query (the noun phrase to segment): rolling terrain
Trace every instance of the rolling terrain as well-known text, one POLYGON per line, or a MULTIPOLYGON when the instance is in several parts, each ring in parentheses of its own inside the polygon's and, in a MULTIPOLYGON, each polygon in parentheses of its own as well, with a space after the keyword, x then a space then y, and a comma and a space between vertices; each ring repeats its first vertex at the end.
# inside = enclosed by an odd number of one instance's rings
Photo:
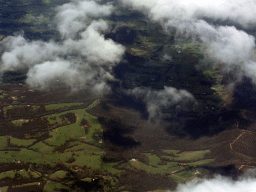
MULTIPOLYGON (((235 180, 247 170, 256 166, 256 125, 255 86, 251 78, 245 77, 238 81, 235 72, 240 70, 226 71, 222 63, 205 57, 203 41, 185 38, 186 34, 175 35, 175 29, 166 33, 161 22, 151 21, 142 13, 119 5, 118 1, 113 1, 113 5, 119 7, 110 14, 99 17, 110 26, 99 38, 103 38, 107 41, 121 44, 125 49, 121 61, 109 66, 91 65, 89 69, 100 70, 99 74, 93 76, 93 70, 83 76, 92 76, 90 82, 98 81, 102 71, 109 67, 111 71, 101 76, 112 76, 104 80, 108 90, 104 92, 96 92, 94 84, 77 82, 70 85, 78 85, 79 89, 74 89, 65 84, 74 80, 65 73, 51 80, 51 86, 44 89, 28 86, 29 66, 1 71, 0 94, 0 192, 33 191, 102 191, 106 192, 133 191, 137 192, 150 191, 159 192, 176 189, 178 183, 187 183, 197 178, 210 178, 217 174, 231 177, 235 180), (160 105, 162 100, 166 99, 162 90, 194 95, 190 102, 183 102, 186 97, 173 104, 160 105), (142 89, 139 96, 133 94, 138 87, 142 89), (160 107, 154 107, 158 103, 160 107)), ((0 16, 0 39, 6 40, 9 35, 21 34, 30 43, 36 41, 54 42, 59 45, 64 40, 54 23, 56 7, 71 1, 44 0, 40 1, 24 0, 22 1, 1 1, 1 7, 6 7, 0 16)), ((83 61, 89 58, 71 50, 67 55, 61 52, 61 58, 77 62, 76 57, 83 61)), ((95 22, 96 16, 87 16, 84 22, 89 29, 95 22)), ((6 49, 1 42, 1 56, 5 53, 6 49)), ((74 40, 80 39, 81 34, 75 34, 74 40)), ((99 1, 101 6, 110 1, 99 1)))

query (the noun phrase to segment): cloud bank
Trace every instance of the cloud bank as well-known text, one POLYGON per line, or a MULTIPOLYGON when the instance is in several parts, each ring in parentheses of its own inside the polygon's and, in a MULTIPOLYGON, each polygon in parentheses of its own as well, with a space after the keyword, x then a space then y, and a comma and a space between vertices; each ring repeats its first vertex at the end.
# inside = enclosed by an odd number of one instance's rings
POLYGON ((123 4, 133 7, 134 9, 146 11, 150 17, 154 20, 160 20, 166 18, 168 19, 179 20, 193 19, 198 20, 202 18, 210 18, 214 20, 229 20, 239 24, 246 28, 249 27, 255 26, 256 12, 255 14, 256 2, 253 0, 241 0, 237 1, 227 0, 212 0, 208 1, 198 0, 146 0, 142 1, 138 0, 122 0, 123 4))
POLYGON ((2 56, 2 64, 0 70, 4 71, 12 69, 28 69, 28 75, 27 82, 30 87, 35 88, 46 89, 51 86, 56 82, 60 82, 65 84, 73 89, 78 89, 82 87, 87 87, 96 90, 100 92, 107 89, 106 81, 115 79, 111 74, 113 66, 120 62, 124 53, 125 49, 122 45, 116 43, 110 39, 105 39, 103 34, 109 30, 108 24, 102 20, 92 20, 89 25, 86 24, 89 16, 95 18, 103 16, 110 15, 113 8, 112 5, 100 5, 93 1, 84 1, 77 1, 62 5, 56 8, 57 12, 55 21, 56 21, 57 28, 62 37, 62 41, 58 42, 51 41, 47 42, 41 41, 27 41, 22 35, 14 36, 9 36, 2 41, 1 45, 5 51, 2 56))
POLYGON ((142 99, 145 103, 149 114, 149 120, 153 120, 161 118, 163 110, 168 109, 172 107, 174 111, 181 108, 183 109, 187 107, 189 103, 191 103, 195 102, 195 100, 192 94, 185 90, 177 90, 176 88, 170 87, 165 86, 163 90, 152 90, 149 88, 140 88, 138 87, 127 91, 128 95, 132 95, 136 98, 142 99))
POLYGON ((218 176, 213 179, 207 180, 202 180, 196 179, 192 182, 191 182, 184 184, 179 184, 176 191, 168 191, 171 192, 251 192, 255 191, 256 187, 256 179, 254 178, 240 178, 240 180, 236 181, 234 181, 228 178, 220 176, 218 176))
POLYGON ((187 0, 149 0, 145 1, 133 0, 122 0, 124 5, 143 12, 152 20, 161 22, 163 26, 167 31, 169 30, 176 29, 177 33, 193 39, 199 39, 204 45, 205 56, 213 59, 223 65, 225 70, 229 71, 235 68, 239 68, 241 73, 253 79, 255 83, 256 71, 254 66, 256 63, 251 59, 255 49, 255 37, 246 33, 245 30, 238 30, 235 26, 219 25, 216 26, 208 20, 214 21, 219 20, 233 22, 233 24, 239 24, 245 28, 243 29, 251 28, 256 26, 256 12, 254 11, 256 7, 256 1, 252 0, 247 0, 233 1, 229 0, 205 1, 197 0, 193 1, 187 0))

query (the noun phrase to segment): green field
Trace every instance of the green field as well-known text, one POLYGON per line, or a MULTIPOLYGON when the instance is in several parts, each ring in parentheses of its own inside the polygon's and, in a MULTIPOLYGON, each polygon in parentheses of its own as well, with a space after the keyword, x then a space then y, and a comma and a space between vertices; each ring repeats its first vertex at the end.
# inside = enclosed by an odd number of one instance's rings
POLYGON ((175 157, 169 156, 161 156, 164 158, 174 161, 186 161, 197 160, 203 158, 206 154, 210 153, 210 150, 206 150, 202 151, 193 151, 178 153, 177 152, 175 157))
POLYGON ((71 110, 64 112, 52 115, 45 116, 49 119, 50 124, 61 124, 62 120, 62 119, 59 117, 68 113, 74 113, 76 116, 76 123, 65 126, 60 127, 49 132, 51 137, 47 140, 46 139, 47 144, 54 146, 59 146, 64 144, 68 141, 72 139, 80 139, 87 142, 100 146, 100 139, 97 139, 102 133, 101 125, 99 124, 98 119, 98 118, 85 111, 89 108, 91 108, 96 105, 98 102, 97 99, 93 104, 88 107, 88 108, 75 110, 71 110), (81 126, 81 122, 83 118, 86 119, 90 126, 88 133, 86 134, 83 126, 81 126))
POLYGON ((81 143, 80 144, 70 148, 68 148, 64 151, 67 152, 82 151, 88 152, 101 153, 102 153, 103 149, 102 149, 98 147, 96 147, 92 145, 81 143))
POLYGON ((153 166, 157 166, 160 161, 161 161, 159 157, 155 154, 149 153, 145 153, 145 154, 149 159, 149 164, 153 166))
POLYGON ((11 121, 14 125, 19 126, 20 126, 28 120, 26 119, 18 119, 20 120, 15 120, 11 121))
POLYGON ((158 165, 158 169, 159 168, 163 170, 170 171, 174 171, 181 170, 184 168, 178 165, 180 164, 177 162, 169 162, 165 165, 158 165))
POLYGON ((129 164, 136 169, 145 171, 146 172, 153 174, 162 174, 167 173, 164 170, 150 166, 141 162, 137 160, 133 161, 129 161, 129 164))
POLYGON ((205 159, 197 161, 194 160, 203 159, 204 155, 210 153, 210 151, 209 150, 199 151, 185 151, 180 153, 180 151, 178 150, 163 150, 164 153, 172 155, 173 156, 158 156, 152 152, 143 154, 148 157, 149 165, 141 162, 135 159, 130 160, 128 163, 124 163, 118 166, 119 169, 133 169, 142 170, 148 173, 153 174, 167 174, 173 179, 177 182, 184 182, 193 179, 196 175, 197 174, 201 174, 194 168, 191 167, 194 166, 198 166, 212 162, 215 159, 205 159), (163 165, 161 162, 163 159, 165 162, 163 165), (188 162, 189 163, 184 163, 184 161, 188 162))
POLYGON ((13 109, 16 108, 21 107, 23 106, 14 105, 10 105, 3 108, 4 113, 5 112, 9 109, 13 109))
POLYGON ((16 156, 17 155, 19 151, 0 151, 0 158, 1 156, 0 160, 0 163, 8 163, 15 162, 16 156))
POLYGON ((0 136, 0 150, 2 150, 6 149, 8 145, 7 140, 8 140, 8 136, 0 136))
POLYGON ((106 163, 102 162, 101 166, 101 170, 105 172, 110 173, 114 175, 121 175, 119 174, 123 173, 123 171, 116 168, 114 168, 118 165, 118 161, 117 163, 106 163))
POLYGON ((8 111, 6 110, 14 109, 18 109, 23 107, 36 111, 38 109, 39 109, 40 106, 32 105, 33 106, 29 105, 11 105, 7 106, 3 108, 4 112, 8 111))
POLYGON ((39 172, 35 171, 30 171, 31 177, 36 179, 41 177, 43 175, 39 172))
MULTIPOLYGON (((1 158, 0 162, 29 163, 35 163, 38 165, 42 164, 49 165, 53 167, 58 163, 61 163, 68 167, 76 166, 83 167, 85 166, 92 169, 95 169, 114 174, 118 174, 123 171, 113 168, 118 164, 114 163, 105 163, 102 161, 103 149, 97 146, 101 146, 99 138, 101 139, 102 130, 97 118, 85 111, 99 104, 99 100, 95 100, 91 105, 83 109, 71 110, 56 114, 46 116, 52 125, 61 124, 62 120, 61 116, 71 113, 76 114, 76 123, 58 127, 49 132, 50 138, 32 145, 37 139, 20 139, 11 137, 10 144, 20 148, 18 151, 0 151, 1 158), (86 135, 84 129, 84 128, 81 124, 82 119, 86 119, 90 126, 90 127, 86 135), (61 153, 55 151, 55 147, 62 147, 65 143, 65 147, 61 153), (72 162, 68 161, 73 158, 72 162)), ((47 106, 47 110, 51 110, 59 108, 68 107, 81 104, 79 103, 74 103, 68 105, 64 104, 56 105, 58 104, 52 104, 47 106)), ((5 137, 0 137, 0 141, 2 149, 8 148, 7 143, 8 137, 4 136, 5 137)), ((65 177, 62 171, 52 173, 51 177, 65 177)), ((40 172, 31 172, 32 177, 35 178, 41 177, 40 172)), ((46 190, 47 190, 56 184, 56 183, 46 185, 46 190)), ((17 123, 22 121, 17 120, 17 123)))
POLYGON ((7 192, 9 187, 7 186, 3 187, 0 187, 1 192, 7 192))
POLYGON ((53 104, 45 105, 46 112, 47 111, 61 109, 66 109, 70 107, 81 105, 83 103, 56 103, 58 104, 53 104))
POLYGON ((176 154, 180 152, 179 150, 161 150, 165 153, 170 154, 176 154))
POLYGON ((54 147, 49 146, 42 142, 38 142, 40 143, 37 143, 29 148, 36 151, 37 151, 44 154, 49 154, 53 153, 54 147))
POLYGON ((214 161, 214 159, 207 159, 199 161, 188 163, 187 164, 187 165, 192 166, 197 166, 209 163, 214 161))
MULTIPOLYGON (((75 161, 72 163, 70 164, 79 166, 83 167, 84 166, 89 167, 95 169, 100 169, 101 167, 102 160, 101 159, 101 155, 99 154, 95 154, 97 155, 90 153, 78 152, 74 152, 75 156, 74 155, 75 161)), ((103 155, 103 152, 102 153, 103 155)))
POLYGON ((3 172, 0 173, 0 180, 2 179, 9 178, 13 179, 14 178, 18 176, 18 177, 22 177, 24 179, 30 179, 31 177, 30 178, 31 173, 29 172, 28 174, 28 171, 21 169, 23 170, 16 171, 18 170, 14 170, 3 172))
POLYGON ((184 182, 189 181, 195 178, 196 176, 197 171, 195 170, 184 170, 186 171, 182 171, 172 175, 174 177, 171 177, 177 180, 177 181, 181 181, 184 182))
MULTIPOLYGON (((199 166, 213 161, 213 159, 204 159, 205 154, 210 153, 210 150, 198 151, 188 151, 180 152, 180 150, 166 149, 159 153, 155 154, 153 150, 142 153, 147 159, 146 163, 135 159, 125 162, 104 162, 102 158, 105 152, 102 146, 102 137, 103 131, 97 118, 86 111, 99 104, 100 100, 96 100, 85 108, 66 111, 45 116, 48 120, 50 124, 49 137, 43 140, 31 139, 20 139, 9 136, 4 136, 0 137, 1 150, 9 149, 8 142, 10 142, 10 147, 18 151, 0 151, 0 163, 30 164, 43 165, 48 165, 53 169, 58 165, 64 166, 66 170, 55 170, 50 174, 46 174, 37 170, 23 170, 15 171, 15 170, 4 172, 0 174, 0 179, 13 178, 17 176, 24 179, 43 179, 47 181, 44 187, 44 191, 52 191, 55 189, 65 189, 70 190, 69 186, 72 186, 72 182, 64 184, 60 182, 72 177, 69 172, 75 168, 86 170, 100 171, 105 181, 110 184, 103 189, 110 190, 109 185, 114 187, 118 185, 118 177, 128 169, 134 171, 139 170, 144 171, 149 174, 154 174, 167 175, 177 182, 184 182, 193 179, 198 173, 195 166, 199 166), (70 121, 66 120, 70 114, 74 120, 70 121), (85 126, 81 124, 83 119, 87 122, 85 126)), ((51 104, 46 106, 47 111, 58 109, 63 109, 82 104, 80 103, 63 103, 59 104, 51 104)), ((27 120, 13 120, 14 125, 20 125, 27 120)), ((92 177, 86 177, 84 181, 92 182, 92 177)))
POLYGON ((72 139, 78 139, 83 136, 85 135, 84 130, 83 128, 78 125, 74 124, 66 126, 65 126, 55 129, 51 131, 50 132, 50 136, 52 136, 48 139, 46 141, 47 144, 53 146, 60 146, 64 144, 68 141, 72 139))
POLYGON ((11 171, 1 172, 0 175, 0 179, 9 178, 14 178, 15 176, 16 171, 12 170, 11 171))
POLYGON ((56 190, 56 189, 61 190, 59 189, 66 190, 64 189, 69 190, 70 190, 70 188, 60 183, 55 182, 53 181, 49 181, 49 183, 48 181, 44 187, 43 191, 46 192, 52 192, 56 190))
POLYGON ((28 146, 33 144, 36 140, 37 139, 26 139, 28 140, 24 139, 20 139, 12 137, 11 136, 10 143, 10 144, 18 147, 28 147, 28 146))
POLYGON ((66 114, 66 112, 62 112, 64 113, 54 114, 53 114, 45 116, 43 117, 47 118, 48 121, 50 125, 56 125, 56 124, 60 126, 62 125, 62 120, 59 116, 66 114))
POLYGON ((56 172, 52 174, 51 174, 49 178, 52 179, 62 179, 66 178, 66 177, 68 173, 67 171, 63 171, 61 170, 56 172))
MULTIPOLYGON (((36 152, 31 150, 25 149, 27 148, 22 148, 17 154, 15 157, 17 159, 22 162, 27 163, 32 162, 38 164, 42 164, 44 163, 44 159, 42 155, 38 152, 36 152)), ((53 163, 52 165, 54 165, 53 163)))
POLYGON ((100 103, 100 99, 98 99, 96 100, 85 109, 88 110, 94 107, 100 103))

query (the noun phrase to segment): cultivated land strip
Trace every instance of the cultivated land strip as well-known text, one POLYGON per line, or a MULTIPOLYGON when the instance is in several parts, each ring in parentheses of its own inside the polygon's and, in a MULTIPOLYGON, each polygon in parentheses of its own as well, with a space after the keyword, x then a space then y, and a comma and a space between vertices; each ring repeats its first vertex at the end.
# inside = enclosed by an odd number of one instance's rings
MULTIPOLYGON (((248 130, 242 130, 240 134, 229 144, 231 152, 241 157, 242 159, 243 157, 243 162, 241 162, 240 167, 239 165, 238 170, 240 170, 244 167, 248 167, 255 168, 255 166, 246 165, 246 163, 250 163, 249 164, 253 162, 253 158, 247 155, 242 153, 243 152, 238 152, 234 149, 233 145, 241 143, 242 147, 243 145, 243 141, 238 141, 242 139, 242 137, 246 135, 247 134, 252 134, 256 133, 248 130)), ((246 150, 246 147, 248 146, 243 146, 244 150, 246 150)))
POLYGON ((230 145, 231 152, 233 149, 233 143, 234 145, 237 141, 238 142, 239 139, 245 134, 253 134, 254 132, 247 130, 242 130, 242 131, 238 136, 238 137, 234 139, 232 143, 228 144, 230 145))

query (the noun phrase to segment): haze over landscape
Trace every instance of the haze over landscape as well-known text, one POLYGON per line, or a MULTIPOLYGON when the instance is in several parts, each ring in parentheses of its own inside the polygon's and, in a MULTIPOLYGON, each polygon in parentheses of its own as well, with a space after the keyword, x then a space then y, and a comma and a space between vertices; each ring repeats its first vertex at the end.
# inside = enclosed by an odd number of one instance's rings
POLYGON ((253 192, 256 188, 255 170, 256 162, 256 96, 256 65, 255 48, 256 26, 256 0, 217 0, 213 1, 187 0, 70 0, 42 0, 38 2, 31 0, 17 1, 1 1, 0 24, 1 83, 0 126, 2 132, 0 136, 0 154, 4 157, 0 161, 0 191, 140 191, 201 192, 205 191, 242 192, 253 192))

